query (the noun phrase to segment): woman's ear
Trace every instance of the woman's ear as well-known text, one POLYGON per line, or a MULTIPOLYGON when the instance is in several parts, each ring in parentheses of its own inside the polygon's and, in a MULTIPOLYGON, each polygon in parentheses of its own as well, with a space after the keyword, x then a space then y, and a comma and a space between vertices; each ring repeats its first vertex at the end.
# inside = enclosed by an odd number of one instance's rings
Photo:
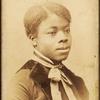
POLYGON ((34 48, 35 47, 37 46, 37 38, 32 36, 30 37, 31 41, 32 44, 34 48))
POLYGON ((37 39, 35 37, 33 40, 32 38, 32 43, 33 47, 37 47, 37 39))
POLYGON ((28 37, 30 40, 33 40, 34 38, 35 37, 31 34, 29 34, 28 37))
POLYGON ((33 34, 29 34, 29 36, 28 36, 31 41, 31 43, 33 46, 34 47, 38 46, 37 45, 37 39, 33 34))

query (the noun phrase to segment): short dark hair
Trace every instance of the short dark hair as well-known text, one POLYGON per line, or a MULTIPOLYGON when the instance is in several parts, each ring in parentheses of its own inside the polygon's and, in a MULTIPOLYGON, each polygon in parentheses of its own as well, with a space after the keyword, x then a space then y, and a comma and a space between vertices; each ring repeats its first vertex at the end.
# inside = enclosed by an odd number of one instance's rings
POLYGON ((35 33, 37 32, 37 28, 40 23, 48 17, 48 11, 57 15, 58 16, 62 17, 68 21, 69 21, 69 24, 71 20, 71 16, 69 10, 63 6, 59 4, 52 2, 46 2, 46 3, 39 5, 32 6, 26 13, 24 17, 24 24, 27 36, 28 36, 29 38, 31 33, 35 38, 36 34, 35 33))

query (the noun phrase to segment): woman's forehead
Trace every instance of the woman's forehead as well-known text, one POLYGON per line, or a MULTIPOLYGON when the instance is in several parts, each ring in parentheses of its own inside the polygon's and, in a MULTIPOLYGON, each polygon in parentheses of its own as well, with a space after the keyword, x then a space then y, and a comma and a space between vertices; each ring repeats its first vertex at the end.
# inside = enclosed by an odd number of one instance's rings
POLYGON ((62 17, 60 17, 54 14, 49 14, 49 15, 46 19, 41 22, 39 26, 42 28, 45 28, 43 27, 48 28, 52 28, 59 27, 57 28, 62 27, 67 27, 68 26, 69 28, 69 23, 70 25, 69 21, 62 17))

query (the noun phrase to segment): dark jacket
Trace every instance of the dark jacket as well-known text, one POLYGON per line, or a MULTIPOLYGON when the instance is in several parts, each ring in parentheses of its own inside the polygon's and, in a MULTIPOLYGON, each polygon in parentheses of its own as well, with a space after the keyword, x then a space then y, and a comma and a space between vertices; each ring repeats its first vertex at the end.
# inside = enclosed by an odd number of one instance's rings
MULTIPOLYGON (((17 72, 12 81, 12 84, 9 85, 11 85, 10 88, 9 96, 8 100, 52 100, 50 89, 50 80, 48 78, 48 73, 49 69, 48 69, 43 65, 35 61, 31 60, 30 60, 17 72)), ((82 78, 79 77, 74 74, 68 69, 63 65, 62 69, 61 69, 68 78, 69 76, 69 78, 74 85, 72 88, 76 91, 74 94, 80 96, 78 97, 82 99, 80 100, 89 100, 89 96, 88 91, 82 79, 82 78)), ((67 100, 66 98, 65 100, 67 100)))

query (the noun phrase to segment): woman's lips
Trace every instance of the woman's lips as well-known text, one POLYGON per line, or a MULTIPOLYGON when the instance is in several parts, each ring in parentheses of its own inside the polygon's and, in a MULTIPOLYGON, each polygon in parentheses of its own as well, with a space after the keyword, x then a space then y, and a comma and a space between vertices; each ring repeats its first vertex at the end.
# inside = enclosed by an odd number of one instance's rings
POLYGON ((70 48, 71 47, 61 47, 56 49, 57 50, 67 52, 69 52, 70 48))

